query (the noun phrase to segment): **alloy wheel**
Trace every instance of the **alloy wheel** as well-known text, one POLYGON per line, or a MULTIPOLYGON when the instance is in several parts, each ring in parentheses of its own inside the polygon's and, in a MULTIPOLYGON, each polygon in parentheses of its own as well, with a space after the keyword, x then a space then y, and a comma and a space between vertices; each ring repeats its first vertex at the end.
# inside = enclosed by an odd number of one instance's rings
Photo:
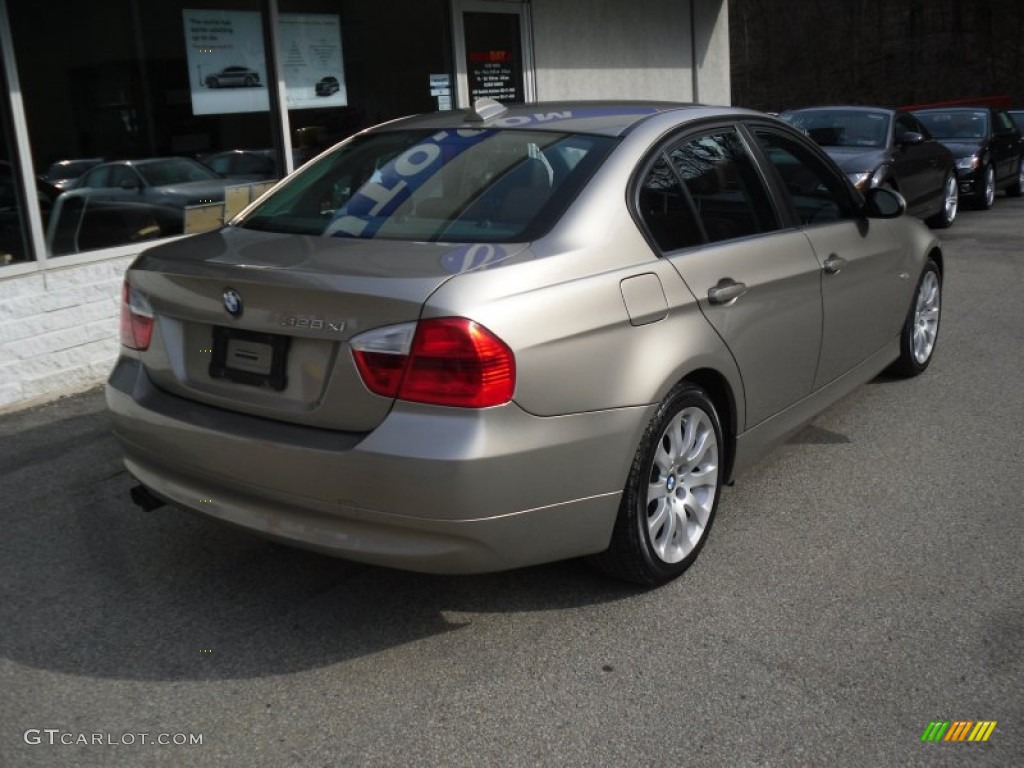
POLYGON ((923 277, 918 291, 914 314, 914 323, 912 335, 912 350, 915 361, 920 365, 926 363, 930 358, 934 348, 937 336, 940 310, 940 296, 939 279, 935 271, 927 271, 923 277))
POLYGON ((664 563, 678 563, 688 556, 703 538, 713 511, 718 485, 719 447, 714 426, 707 413, 695 406, 681 409, 669 422, 657 444, 651 468, 647 493, 647 529, 652 549, 664 563))

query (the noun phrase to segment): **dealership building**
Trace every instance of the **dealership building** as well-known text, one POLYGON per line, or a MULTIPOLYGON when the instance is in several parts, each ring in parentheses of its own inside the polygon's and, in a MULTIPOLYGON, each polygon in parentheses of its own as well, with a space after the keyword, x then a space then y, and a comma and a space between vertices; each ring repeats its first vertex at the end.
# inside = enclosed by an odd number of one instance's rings
POLYGON ((104 379, 116 359, 121 279, 134 257, 155 242, 217 227, 281 177, 320 151, 367 126, 412 113, 464 108, 481 96, 512 102, 626 98, 730 103, 727 0, 161 0, 0 0, 0 75, 6 87, 0 99, 0 413, 93 386, 104 379))

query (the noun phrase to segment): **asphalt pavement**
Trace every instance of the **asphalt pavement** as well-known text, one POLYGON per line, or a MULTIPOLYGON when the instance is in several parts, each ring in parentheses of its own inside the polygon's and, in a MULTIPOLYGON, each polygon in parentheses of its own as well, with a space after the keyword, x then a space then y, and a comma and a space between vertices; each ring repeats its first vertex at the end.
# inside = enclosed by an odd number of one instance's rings
POLYGON ((1024 766, 1024 316, 1024 200, 999 198, 992 212, 968 211, 942 236, 947 262, 943 317, 937 354, 927 374, 911 381, 882 377, 852 393, 725 491, 711 538, 694 568, 662 589, 642 590, 608 581, 577 561, 473 578, 424 576, 353 564, 279 546, 173 508, 146 512, 133 507, 99 390, 0 418, 0 767, 119 766, 1024 766), (920 740, 932 721, 997 722, 986 743, 920 740))

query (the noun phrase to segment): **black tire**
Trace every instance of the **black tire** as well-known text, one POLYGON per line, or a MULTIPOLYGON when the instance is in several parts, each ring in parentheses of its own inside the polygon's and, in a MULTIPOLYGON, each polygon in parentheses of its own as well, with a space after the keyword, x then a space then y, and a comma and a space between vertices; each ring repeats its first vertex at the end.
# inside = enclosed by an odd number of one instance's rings
POLYGON ((1006 189, 1007 195, 1011 197, 1020 197, 1024 191, 1024 155, 1018 162, 1017 172, 1014 180, 1006 189))
POLYGON ((958 210, 958 203, 959 199, 957 179, 955 173, 951 171, 947 175, 943 183, 943 200, 941 210, 925 221, 929 226, 936 229, 944 229, 950 227, 955 220, 958 210))
POLYGON ((927 369, 934 355, 941 323, 941 308, 942 276, 935 261, 930 258, 926 263, 916 287, 900 338, 900 357, 890 368, 893 373, 906 377, 918 376, 927 369))
POLYGON ((254 77, 250 75, 245 77, 244 83, 246 87, 253 87, 256 85, 256 81, 254 77))
POLYGON ((974 199, 975 207, 982 210, 988 210, 993 206, 995 194, 995 172, 994 167, 990 164, 986 164, 983 169, 980 187, 976 192, 974 199))
POLYGON ((614 577, 647 586, 663 584, 679 576, 694 562, 707 539, 717 510, 724 471, 724 446, 720 421, 713 403, 703 389, 683 381, 671 391, 647 426, 633 461, 621 502, 609 549, 589 559, 596 568, 614 577))

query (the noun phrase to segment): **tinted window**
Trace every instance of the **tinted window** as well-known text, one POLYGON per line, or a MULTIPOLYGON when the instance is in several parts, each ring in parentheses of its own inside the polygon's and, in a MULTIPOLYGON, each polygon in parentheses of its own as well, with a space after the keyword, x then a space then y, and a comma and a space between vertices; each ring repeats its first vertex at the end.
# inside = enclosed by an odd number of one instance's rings
POLYGON ((124 166, 114 166, 111 169, 108 185, 112 187, 118 187, 127 188, 139 186, 139 180, 131 170, 124 166))
POLYGON ((754 132, 768 159, 776 169, 802 224, 809 225, 831 222, 852 217, 856 209, 855 203, 845 179, 830 168, 812 151, 796 139, 765 128, 756 128, 754 132))
POLYGON ((1000 111, 994 111, 993 116, 996 132, 1002 134, 1013 133, 1016 127, 1012 120, 1010 118, 1007 113, 1000 111))
MULTIPOLYGON (((27 246, 23 195, 19 181, 19 175, 10 161, 12 157, 9 148, 14 142, 9 142, 7 106, 4 99, 0 98, 0 265, 30 260, 31 256, 27 246)), ((39 193, 40 204, 46 214, 49 207, 49 200, 44 201, 44 191, 40 186, 39 193)))
POLYGON ((691 206, 677 176, 663 155, 659 156, 644 178, 638 193, 638 207, 640 215, 659 248, 663 251, 671 251, 702 243, 704 238, 691 206))
POLYGON ((110 166, 101 166, 85 175, 79 185, 82 188, 102 188, 108 186, 107 180, 110 174, 110 166))
POLYGON ((895 133, 898 138, 907 132, 919 133, 928 138, 932 138, 930 133, 914 116, 907 114, 898 114, 895 120, 895 133))
POLYGON ((713 242, 747 236, 777 228, 770 201, 754 165, 739 137, 734 131, 696 137, 668 151, 669 160, 685 186, 708 240, 713 242))
POLYGON ((294 178, 247 215, 240 226, 274 231, 343 237, 470 242, 492 242, 534 239, 551 226, 613 146, 613 138, 515 130, 486 129, 469 131, 391 132, 360 137, 318 158, 314 167, 294 178))
POLYGON ((215 180, 219 177, 207 167, 195 161, 185 158, 174 157, 161 160, 157 162, 147 163, 136 166, 138 171, 149 186, 161 186, 200 181, 215 180))

